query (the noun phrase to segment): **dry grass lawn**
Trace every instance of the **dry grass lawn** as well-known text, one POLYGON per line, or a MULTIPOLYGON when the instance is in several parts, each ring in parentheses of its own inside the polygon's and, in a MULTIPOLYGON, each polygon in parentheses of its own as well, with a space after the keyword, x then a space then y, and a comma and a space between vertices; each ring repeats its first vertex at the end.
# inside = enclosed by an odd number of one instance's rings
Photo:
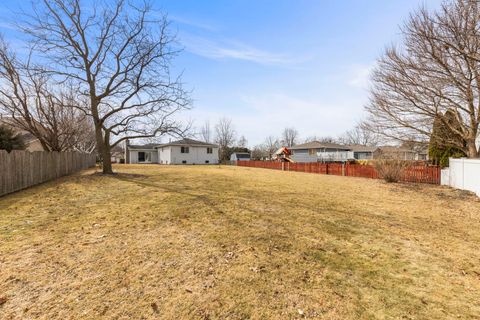
POLYGON ((287 319, 304 318, 335 319, 480 319, 480 202, 472 195, 437 186, 402 184, 390 185, 381 181, 237 167, 132 165, 117 167, 118 176, 103 176, 89 171, 0 198, 0 319, 287 319))

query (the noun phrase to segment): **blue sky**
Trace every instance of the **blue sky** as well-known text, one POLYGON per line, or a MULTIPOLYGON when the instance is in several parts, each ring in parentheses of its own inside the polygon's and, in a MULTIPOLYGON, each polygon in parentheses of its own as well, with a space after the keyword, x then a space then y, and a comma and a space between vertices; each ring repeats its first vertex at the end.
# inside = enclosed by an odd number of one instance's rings
MULTIPOLYGON (((238 134, 246 137, 250 146, 260 143, 269 135, 279 136, 284 127, 295 127, 303 138, 310 136, 336 136, 349 129, 365 115, 363 109, 368 97, 368 74, 386 45, 397 41, 399 37, 399 26, 408 16, 409 12, 423 4, 431 8, 437 7, 441 0, 288 0, 211 0, 207 1, 189 0, 156 0, 154 4, 155 8, 167 12, 180 42, 185 49, 175 61, 175 70, 182 71, 186 88, 192 90, 193 109, 181 116, 185 119, 191 119, 199 127, 208 119, 212 125, 222 117, 231 118, 238 134)), ((7 1, 0 8, 1 21, 11 21, 11 10, 17 7, 16 1, 7 1)), ((11 31, 6 23, 0 23, 0 30, 8 39, 11 31)))

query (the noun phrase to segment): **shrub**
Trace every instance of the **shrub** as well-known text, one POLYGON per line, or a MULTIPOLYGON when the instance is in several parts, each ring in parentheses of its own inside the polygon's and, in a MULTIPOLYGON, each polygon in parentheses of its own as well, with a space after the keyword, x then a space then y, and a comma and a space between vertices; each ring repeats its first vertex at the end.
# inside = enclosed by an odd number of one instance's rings
POLYGON ((5 126, 0 126, 0 149, 7 150, 5 151, 10 152, 13 150, 21 150, 25 149, 25 145, 23 139, 11 129, 5 126))
POLYGON ((374 166, 378 173, 380 177, 384 179, 386 182, 391 183, 398 182, 401 178, 403 174, 404 170, 407 166, 407 162, 403 160, 391 159, 379 159, 374 162, 374 166))

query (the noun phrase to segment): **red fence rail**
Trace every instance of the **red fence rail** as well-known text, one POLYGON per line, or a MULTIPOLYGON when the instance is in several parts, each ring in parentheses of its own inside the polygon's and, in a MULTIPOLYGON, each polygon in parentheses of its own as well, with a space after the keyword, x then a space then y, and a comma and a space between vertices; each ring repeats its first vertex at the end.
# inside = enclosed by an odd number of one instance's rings
MULTIPOLYGON (((348 163, 344 164, 338 163, 295 163, 268 161, 237 161, 238 166, 270 169, 301 172, 334 175, 369 178, 377 179, 381 178, 375 168, 371 165, 352 164, 348 163)), ((441 169, 437 166, 431 166, 415 164, 404 169, 401 181, 406 182, 440 184, 440 175, 441 169)))

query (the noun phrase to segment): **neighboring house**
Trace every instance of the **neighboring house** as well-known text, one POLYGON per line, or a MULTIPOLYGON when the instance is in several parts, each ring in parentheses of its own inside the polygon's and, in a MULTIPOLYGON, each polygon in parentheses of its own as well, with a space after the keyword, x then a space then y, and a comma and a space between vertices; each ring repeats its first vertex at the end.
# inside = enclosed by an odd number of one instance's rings
POLYGON ((418 144, 411 148, 406 147, 386 146, 377 147, 360 145, 343 145, 331 143, 322 143, 317 141, 312 141, 289 148, 292 154, 291 159, 296 162, 344 162, 354 160, 368 160, 384 158, 406 160, 428 160, 428 149, 423 145, 418 144))
POLYGON ((372 160, 374 156, 374 152, 378 149, 374 146, 356 145, 348 145, 349 148, 353 151, 355 160, 372 160))
POLYGON ((415 160, 425 161, 429 160, 428 147, 417 151, 416 153, 415 160))
POLYGON ((376 149, 374 153, 374 159, 386 158, 387 159, 410 160, 418 160, 418 156, 416 151, 408 148, 391 146, 381 146, 376 149))
POLYGON ((41 143, 40 144, 40 140, 30 133, 24 130, 18 129, 17 127, 13 126, 11 121, 9 117, 4 117, 0 118, 0 125, 3 125, 8 127, 13 130, 16 134, 20 136, 23 141, 25 145, 25 150, 28 151, 32 152, 37 151, 44 151, 44 149, 41 143))
POLYGON ((250 153, 242 152, 234 152, 230 157, 230 161, 236 161, 240 160, 245 161, 249 161, 251 160, 251 156, 250 153))
POLYGON ((126 163, 149 163, 172 164, 216 164, 219 162, 218 147, 217 145, 191 139, 184 139, 164 144, 130 145, 127 145, 126 155, 126 163))
POLYGON ((39 139, 32 135, 31 133, 22 131, 20 134, 24 142, 26 151, 34 152, 35 151, 44 151, 44 149, 39 139))
POLYGON ((296 162, 343 162, 354 159, 354 153, 350 147, 343 145, 331 143, 323 143, 316 141, 310 142, 294 146, 288 149, 292 152, 291 159, 296 162))
POLYGON ((159 144, 146 144, 144 145, 127 145, 126 162, 131 164, 142 163, 158 163, 158 151, 156 148, 159 144))

